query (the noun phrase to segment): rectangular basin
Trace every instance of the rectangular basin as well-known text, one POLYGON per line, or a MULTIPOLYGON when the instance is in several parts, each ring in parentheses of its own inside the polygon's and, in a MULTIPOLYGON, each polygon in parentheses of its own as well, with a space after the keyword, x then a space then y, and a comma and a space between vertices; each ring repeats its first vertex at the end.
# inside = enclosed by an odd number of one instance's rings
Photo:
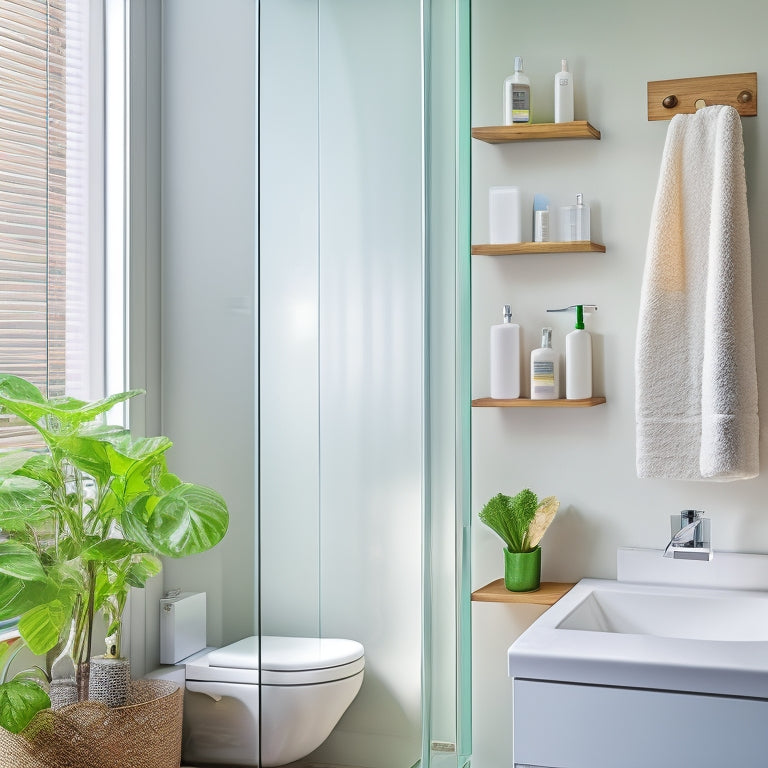
POLYGON ((768 698, 768 596, 766 592, 624 583, 610 580, 584 579, 529 627, 510 647, 508 653, 508 670, 511 677, 531 679, 763 698, 768 698))
POLYGON ((663 593, 595 588, 557 625, 557 629, 644 635, 693 640, 706 640, 738 643, 755 641, 768 643, 768 613, 761 611, 753 595, 746 597, 720 592, 716 595, 663 593))

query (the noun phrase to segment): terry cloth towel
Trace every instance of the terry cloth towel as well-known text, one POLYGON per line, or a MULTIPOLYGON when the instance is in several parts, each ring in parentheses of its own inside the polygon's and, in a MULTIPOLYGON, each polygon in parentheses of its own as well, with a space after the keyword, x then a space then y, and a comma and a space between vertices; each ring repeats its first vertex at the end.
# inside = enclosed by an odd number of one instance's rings
POLYGON ((643 478, 731 480, 755 477, 759 473, 757 387, 751 287, 751 261, 741 121, 734 107, 713 105, 690 115, 676 115, 669 124, 651 222, 640 302, 636 352, 637 474, 643 478))

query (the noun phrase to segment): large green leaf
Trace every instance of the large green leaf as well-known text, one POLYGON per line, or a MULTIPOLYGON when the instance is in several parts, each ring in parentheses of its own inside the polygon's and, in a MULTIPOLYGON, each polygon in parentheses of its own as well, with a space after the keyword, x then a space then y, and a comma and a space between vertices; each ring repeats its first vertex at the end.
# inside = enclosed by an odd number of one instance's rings
POLYGON ((77 576, 77 570, 66 564, 57 564, 45 581, 25 581, 0 573, 0 621, 17 617, 42 604, 46 604, 54 600, 58 600, 68 606, 72 604, 76 592, 84 590, 83 578, 77 576))
POLYGON ((110 485, 109 490, 100 507, 99 512, 100 519, 105 522, 112 520, 119 521, 125 508, 129 506, 138 498, 157 491, 155 485, 157 478, 167 474, 166 464, 164 454, 173 443, 165 437, 155 438, 141 439, 120 445, 111 444, 108 448, 112 470, 115 474, 110 485))
POLYGON ((15 474, 45 483, 53 488, 57 487, 61 482, 61 477, 55 466, 53 459, 49 453, 41 453, 39 454, 33 454, 15 474))
POLYGON ((110 579, 108 573, 102 569, 96 575, 94 582, 94 606, 95 610, 101 610, 106 599, 112 594, 113 588, 113 583, 110 579))
POLYGON ((37 387, 24 379, 10 374, 3 374, 0 374, 0 404, 6 399, 23 402, 31 402, 40 404, 45 402, 45 398, 37 387))
POLYGON ((148 502, 156 503, 157 498, 146 493, 131 501, 125 508, 121 510, 120 526, 126 538, 143 544, 146 550, 155 553, 157 550, 147 531, 147 524, 150 514, 148 507, 148 502))
POLYGON ((168 437, 160 436, 159 437, 139 438, 135 440, 125 439, 118 441, 109 441, 109 447, 110 461, 113 473, 120 476, 126 476, 131 472, 141 471, 141 468, 149 466, 159 456, 165 453, 172 445, 172 441, 168 437))
POLYGON ((0 726, 13 733, 20 733, 32 719, 37 712, 50 707, 50 699, 47 693, 37 684, 29 680, 20 679, 11 681, 0 685, 0 726))
MULTIPOLYGON (((127 475, 122 490, 123 505, 128 506, 136 499, 149 493, 159 497, 165 495, 182 482, 178 477, 167 471, 165 456, 161 454, 156 454, 148 461, 135 465, 127 475)), ((144 519, 148 518, 148 511, 144 519)))
POLYGON ((93 420, 98 416, 105 413, 118 404, 139 395, 144 394, 144 390, 139 389, 116 394, 89 403, 69 397, 53 398, 48 401, 47 406, 50 413, 62 421, 74 426, 93 420))
POLYGON ((30 606, 23 603, 20 597, 24 591, 25 585, 29 583, 0 573, 0 621, 3 621, 14 618, 22 613, 30 606), (21 611, 17 609, 16 605, 22 605, 21 611))
POLYGON ((0 541, 0 572, 24 581, 42 581, 46 579, 46 574, 36 552, 30 548, 13 540, 0 541))
POLYGON ((129 566, 126 571, 126 582, 131 586, 139 588, 143 588, 149 578, 160 573, 162 569, 162 562, 156 557, 147 553, 132 556, 129 566))
POLYGON ((0 480, 0 529, 7 531, 20 531, 25 529, 27 525, 36 526, 51 518, 53 501, 51 488, 45 483, 26 477, 11 475, 0 480))
POLYGON ((58 599, 34 607, 21 616, 18 626, 19 632, 33 654, 40 655, 44 654, 56 645, 64 628, 71 617, 69 609, 58 599))
POLYGON ((151 510, 146 524, 146 535, 156 551, 163 555, 176 558, 206 551, 216 545, 225 535, 228 525, 228 513, 226 503, 217 492, 205 487, 186 483, 182 483, 160 498, 151 510))
POLYGON ((110 477, 110 463, 104 443, 96 439, 83 438, 76 434, 56 439, 53 443, 52 448, 57 457, 64 457, 79 470, 94 478, 99 486, 105 485, 110 477))
POLYGON ((92 560, 98 562, 111 562, 125 558, 135 554, 141 553, 145 548, 141 545, 133 541, 122 539, 105 539, 87 548, 82 554, 82 559, 86 561, 92 560))
POLYGON ((38 455, 29 451, 20 450, 8 451, 0 454, 0 477, 4 477, 14 473, 26 464, 32 458, 38 455))
POLYGON ((45 415, 44 406, 46 401, 39 389, 24 379, 8 374, 0 374, 0 409, 13 413, 42 432, 42 426, 37 422, 45 415))
POLYGON ((12 412, 38 429, 47 439, 50 435, 41 420, 50 418, 57 426, 56 432, 63 434, 72 433, 82 423, 91 421, 116 405, 137 395, 143 394, 143 390, 134 390, 113 395, 90 403, 69 397, 52 398, 48 401, 36 387, 23 379, 6 374, 0 374, 0 407, 12 412))

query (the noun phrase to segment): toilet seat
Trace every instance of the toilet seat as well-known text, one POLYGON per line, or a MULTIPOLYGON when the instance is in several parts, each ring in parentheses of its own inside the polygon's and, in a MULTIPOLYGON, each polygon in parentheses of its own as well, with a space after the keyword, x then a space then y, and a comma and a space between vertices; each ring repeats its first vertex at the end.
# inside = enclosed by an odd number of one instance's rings
POLYGON ((186 665, 186 680, 229 682, 283 686, 315 684, 345 679, 363 671, 365 664, 363 646, 356 641, 332 638, 307 638, 262 636, 260 645, 261 655, 261 671, 259 667, 259 636, 252 636, 188 661, 186 665))

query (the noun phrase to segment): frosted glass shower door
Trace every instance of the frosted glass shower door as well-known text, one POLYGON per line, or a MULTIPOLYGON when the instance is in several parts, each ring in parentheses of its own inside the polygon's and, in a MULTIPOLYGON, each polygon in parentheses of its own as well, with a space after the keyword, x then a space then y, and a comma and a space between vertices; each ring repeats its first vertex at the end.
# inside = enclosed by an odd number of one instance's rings
POLYGON ((419 758, 421 746, 421 590, 424 388, 422 205, 421 42, 418 0, 373 1, 321 0, 319 24, 319 155, 320 159, 319 306, 320 531, 321 629, 325 635, 357 638, 366 648, 367 682, 334 738, 354 763, 377 768, 410 767, 419 758), (356 755, 358 733, 367 733, 365 748, 356 755))
POLYGON ((362 689, 326 742, 306 761, 376 768, 411 768, 421 757, 421 598, 424 473, 424 262, 422 224, 422 44, 419 0, 262 0, 260 22, 260 158, 259 297, 261 634, 339 637, 357 640, 365 647, 366 667, 362 689))

